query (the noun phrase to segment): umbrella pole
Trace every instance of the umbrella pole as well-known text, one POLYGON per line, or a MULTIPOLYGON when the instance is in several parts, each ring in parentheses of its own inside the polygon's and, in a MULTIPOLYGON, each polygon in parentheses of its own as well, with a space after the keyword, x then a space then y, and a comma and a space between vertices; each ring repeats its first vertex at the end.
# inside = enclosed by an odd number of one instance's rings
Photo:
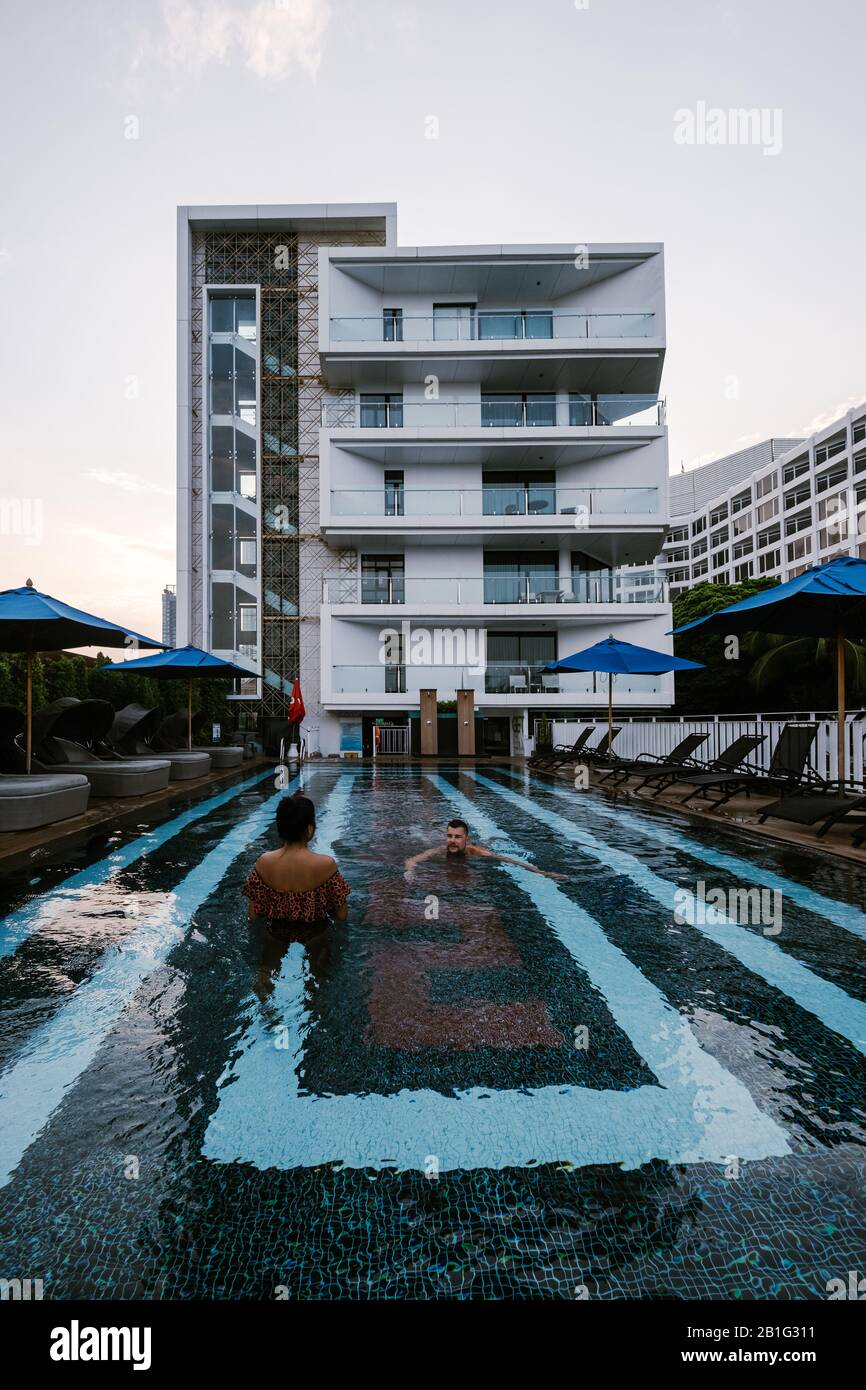
POLYGON ((188 680, 188 749, 192 750, 192 677, 190 676, 188 680))
POLYGON ((838 699, 837 718, 837 750, 838 772, 840 790, 844 792, 846 781, 846 753, 845 738, 846 734, 845 713, 846 704, 845 681, 845 639, 841 629, 837 634, 836 644, 837 648, 837 695, 838 699))
POLYGON ((612 743, 613 721, 612 684, 612 673, 608 672, 608 753, 610 752, 612 743))
POLYGON ((26 729, 25 739, 26 749, 26 774, 31 774, 32 756, 32 653, 29 649, 26 654, 26 686, 25 707, 26 729))

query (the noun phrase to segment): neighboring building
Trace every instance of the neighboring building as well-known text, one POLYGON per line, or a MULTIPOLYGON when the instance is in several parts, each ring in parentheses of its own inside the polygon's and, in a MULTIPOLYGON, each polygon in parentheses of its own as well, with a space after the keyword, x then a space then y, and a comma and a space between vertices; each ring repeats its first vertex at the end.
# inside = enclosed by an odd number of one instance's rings
MULTIPOLYGON (((342 739, 362 725, 366 747, 377 717, 399 729, 380 745, 397 748, 426 688, 451 701, 459 689, 473 689, 487 749, 519 747, 532 714, 567 715, 606 707, 606 680, 579 673, 553 677, 545 665, 609 634, 669 651, 670 609, 659 573, 646 568, 660 548, 668 521, 667 433, 659 390, 665 348, 664 257, 661 245, 397 247, 394 205, 343 206, 179 210, 179 638, 254 664, 262 678, 237 691, 245 718, 258 721, 269 744, 283 733, 292 679, 299 673, 307 710, 306 731, 325 754, 339 751, 342 739)), ((674 696, 671 676, 620 679, 616 703, 638 709, 668 707, 674 696)))
POLYGON ((162 593, 162 642, 173 648, 177 645, 176 638, 177 627, 176 622, 177 606, 175 585, 166 585, 162 593))
POLYGON ((671 527, 658 563, 663 567, 672 595, 701 582, 740 582, 757 576, 787 581, 810 565, 822 563, 839 554, 866 556, 866 526, 857 523, 866 505, 866 406, 859 407, 807 439, 773 439, 670 479, 671 527))

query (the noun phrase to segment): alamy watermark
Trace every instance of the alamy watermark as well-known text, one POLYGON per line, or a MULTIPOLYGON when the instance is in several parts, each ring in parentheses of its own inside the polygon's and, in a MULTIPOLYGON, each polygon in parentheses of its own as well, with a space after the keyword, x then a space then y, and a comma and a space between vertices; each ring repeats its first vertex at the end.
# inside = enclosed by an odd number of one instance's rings
POLYGON ((399 629, 395 627, 382 629, 379 634, 379 663, 385 666, 458 667, 466 669, 469 674, 483 675, 487 668, 486 629, 466 628, 435 628, 413 627, 409 620, 403 620, 399 629))
POLYGON ((738 887, 727 889, 707 885, 705 881, 698 879, 694 889, 676 889, 674 896, 674 921, 679 925, 761 925, 765 936, 777 936, 782 930, 782 895, 780 891, 756 887, 738 887))
POLYGON ((694 109, 681 108, 674 112, 674 142, 681 145, 751 145, 761 147, 764 156, 776 156, 782 152, 782 108, 728 108, 708 107, 705 101, 698 101, 694 109))

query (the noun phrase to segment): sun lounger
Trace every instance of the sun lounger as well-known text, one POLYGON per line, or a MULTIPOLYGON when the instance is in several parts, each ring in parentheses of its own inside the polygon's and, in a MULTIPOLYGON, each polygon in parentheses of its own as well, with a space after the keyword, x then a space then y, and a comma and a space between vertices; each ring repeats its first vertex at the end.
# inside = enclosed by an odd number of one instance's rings
MULTIPOLYGON (((187 748, 188 715, 183 712, 176 712, 163 720, 156 732, 149 740, 149 745, 155 753, 171 755, 178 752, 190 752, 209 755, 213 769, 224 769, 242 765, 245 750, 239 745, 205 745, 195 742, 191 750, 187 748)), ((199 714, 193 719, 193 736, 200 738, 202 729, 207 722, 206 716, 199 714)))
POLYGON ((580 756, 586 762, 593 766, 604 765, 606 761, 612 761, 614 756, 611 751, 612 744, 621 731, 621 726, 614 726, 610 732, 606 729, 598 744, 593 748, 583 750, 580 756))
POLYGON ((807 771, 808 755, 817 733, 817 723, 798 722, 785 724, 772 755, 769 770, 764 774, 760 768, 746 764, 739 770, 728 772, 691 775, 680 780, 692 786, 693 790, 682 801, 683 806, 696 796, 703 796, 720 806, 739 793, 792 791, 798 788, 807 789, 825 785, 817 775, 807 771), (716 797, 708 796, 711 791, 718 793, 716 797))
POLYGON ((847 795, 829 790, 825 792, 802 792, 783 797, 760 810, 758 817, 760 824, 770 817, 805 826, 814 826, 821 822, 817 835, 821 839, 833 825, 844 820, 853 812, 861 812, 865 814, 852 816, 852 821, 855 832, 852 843, 857 847, 866 836, 866 795, 847 795))
POLYGON ((734 740, 717 758, 700 765, 693 770, 689 768, 680 768, 675 765, 661 766, 651 771, 638 785, 637 790, 647 787, 655 788, 653 795, 657 797, 665 788, 682 781, 697 783, 702 776, 712 780, 714 774, 734 771, 746 760, 751 753, 765 741, 765 735, 743 735, 734 740))
POLYGON ((84 775, 71 773, 54 775, 26 775, 0 774, 0 832, 11 832, 37 828, 82 814, 86 811, 91 789, 88 779, 84 775))
POLYGON ((114 756, 128 763, 143 759, 159 758, 168 760, 170 767, 171 781, 189 780, 206 775, 211 770, 210 753, 194 751, 165 751, 153 749, 150 741, 155 735, 162 720, 161 710, 131 704, 112 714, 112 722, 104 735, 107 749, 111 750, 114 756))
POLYGON ((663 771, 700 766, 691 756, 698 747, 709 737, 708 733, 691 733, 685 737, 666 755, 641 754, 635 759, 614 760, 613 764, 600 781, 606 783, 610 780, 623 781, 629 777, 652 769, 656 775, 663 771))
POLYGON ((556 747, 550 752, 543 754, 533 754, 528 761, 531 766, 538 767, 555 768, 580 757, 582 751, 593 732, 593 726, 583 729, 571 747, 567 748, 563 746, 556 747))
MULTIPOLYGON (((33 769, 41 773, 77 773, 87 778, 95 797, 130 797, 143 795, 167 787, 171 767, 168 759, 146 759, 127 761, 117 758, 106 759, 98 756, 91 745, 100 741, 100 731, 104 731, 113 718, 113 708, 106 701, 80 701, 67 696, 35 714, 33 724, 33 769)), ((21 734, 17 740, 20 748, 21 734)))

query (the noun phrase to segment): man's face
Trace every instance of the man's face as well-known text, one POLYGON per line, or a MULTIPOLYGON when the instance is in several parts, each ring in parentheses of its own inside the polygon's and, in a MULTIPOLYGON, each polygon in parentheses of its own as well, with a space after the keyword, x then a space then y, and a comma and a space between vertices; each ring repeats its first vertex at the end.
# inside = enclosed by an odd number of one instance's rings
POLYGON ((467 832, 461 826, 448 826, 446 829, 446 852, 449 854, 457 854, 465 852, 468 840, 467 832))

